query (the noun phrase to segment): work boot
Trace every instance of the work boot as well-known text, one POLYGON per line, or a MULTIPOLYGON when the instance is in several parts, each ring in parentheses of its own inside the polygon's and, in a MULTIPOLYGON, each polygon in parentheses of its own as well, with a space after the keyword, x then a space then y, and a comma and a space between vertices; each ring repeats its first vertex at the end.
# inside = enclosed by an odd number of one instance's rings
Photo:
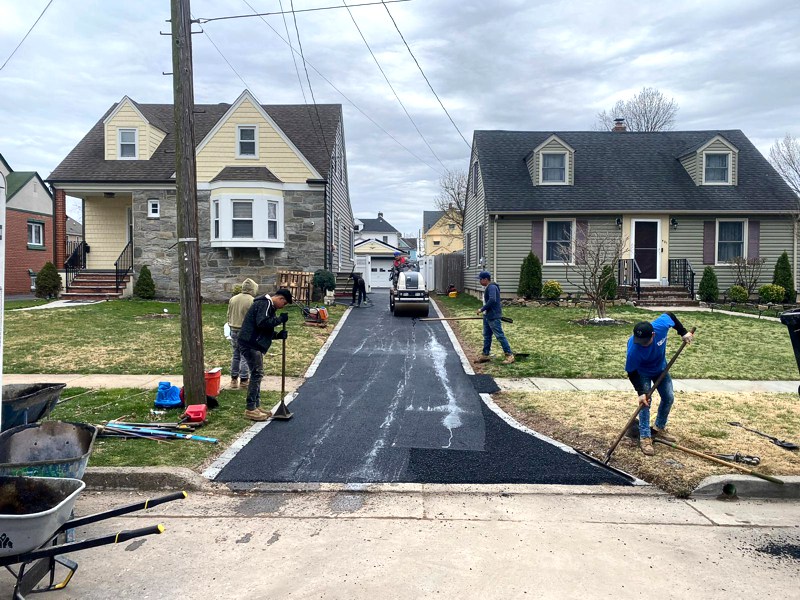
POLYGON ((482 355, 477 359, 476 358, 475 363, 486 363, 491 361, 491 357, 488 355, 482 355))
POLYGON ((639 443, 640 448, 643 453, 647 456, 654 456, 655 453, 651 438, 647 437, 648 438, 640 438, 639 443))
POLYGON ((515 358, 513 354, 507 354, 505 360, 501 362, 503 363, 501 364, 511 364, 515 362, 515 358))
POLYGON ((230 385, 230 389, 238 389, 239 387, 239 382, 238 377, 232 377, 231 380, 230 385))
POLYGON ((264 410, 261 406, 257 406, 259 407, 256 407, 256 410, 270 417, 272 416, 272 413, 269 411, 264 410))
POLYGON ((268 420, 269 416, 263 412, 259 411, 257 407, 254 409, 246 409, 244 414, 246 418, 250 420, 259 422, 268 420))
POLYGON ((239 384, 240 388, 244 389, 248 388, 249 384, 249 379, 243 379, 245 378, 241 379, 239 384))
POLYGON ((659 429, 655 427, 651 427, 651 431, 653 438, 657 438, 669 442, 676 442, 677 438, 673 435, 666 429, 659 429))

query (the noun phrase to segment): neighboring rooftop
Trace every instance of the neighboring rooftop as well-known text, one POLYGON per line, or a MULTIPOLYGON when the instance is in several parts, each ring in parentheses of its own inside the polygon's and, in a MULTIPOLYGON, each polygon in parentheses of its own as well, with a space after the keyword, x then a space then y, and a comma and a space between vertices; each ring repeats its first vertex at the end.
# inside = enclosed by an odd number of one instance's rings
POLYGON ((363 223, 363 227, 361 233, 400 233, 397 229, 387 222, 383 217, 383 212, 378 212, 378 218, 374 219, 358 218, 363 223))
POLYGON ((425 233, 438 222, 445 213, 444 211, 423 211, 423 233, 425 233))

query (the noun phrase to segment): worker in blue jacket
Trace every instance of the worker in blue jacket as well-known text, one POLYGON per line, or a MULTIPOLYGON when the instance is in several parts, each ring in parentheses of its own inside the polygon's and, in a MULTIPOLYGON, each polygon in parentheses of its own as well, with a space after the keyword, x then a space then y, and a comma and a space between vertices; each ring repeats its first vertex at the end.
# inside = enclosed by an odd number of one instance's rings
POLYGON ((481 271, 477 277, 485 288, 484 295, 484 305, 477 311, 477 315, 483 315, 483 331, 484 343, 482 356, 475 362, 482 363, 489 362, 492 340, 494 335, 500 344, 506 357, 502 364, 509 364, 514 363, 515 357, 506 338, 502 328, 502 307, 499 285, 491 281, 491 274, 487 271, 481 271))
POLYGON ((672 312, 666 312, 651 322, 639 322, 634 326, 633 335, 628 339, 625 370, 638 395, 638 401, 641 406, 639 417, 640 448, 645 455, 651 456, 655 454, 652 442, 653 436, 673 443, 678 440, 666 430, 667 422, 674 399, 672 380, 668 372, 657 388, 660 396, 660 401, 654 427, 650 426, 650 408, 651 400, 646 393, 652 384, 666 368, 666 343, 670 328, 674 328, 685 342, 691 343, 694 335, 686 329, 672 312))

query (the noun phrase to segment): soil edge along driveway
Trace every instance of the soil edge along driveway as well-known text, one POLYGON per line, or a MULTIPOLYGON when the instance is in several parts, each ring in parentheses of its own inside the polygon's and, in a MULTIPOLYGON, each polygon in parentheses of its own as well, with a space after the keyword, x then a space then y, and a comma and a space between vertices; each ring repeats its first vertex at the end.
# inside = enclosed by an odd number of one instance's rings
MULTIPOLYGON (((485 406, 462 367, 456 352, 441 323, 422 323, 390 315, 387 295, 373 292, 374 307, 353 309, 313 376, 301 386, 291 406, 294 419, 270 423, 227 463, 214 480, 222 482, 304 482, 349 483, 409 482, 426 483, 486 483, 629 484, 624 478, 507 425, 485 406)), ((275 345, 265 360, 279 360, 275 345)))

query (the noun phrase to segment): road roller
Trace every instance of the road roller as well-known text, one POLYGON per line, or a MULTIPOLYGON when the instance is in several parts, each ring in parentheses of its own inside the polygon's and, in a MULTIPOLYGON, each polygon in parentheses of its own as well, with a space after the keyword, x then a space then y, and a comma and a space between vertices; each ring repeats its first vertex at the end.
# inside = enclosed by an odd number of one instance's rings
POLYGON ((426 317, 429 313, 430 299, 422 274, 414 271, 400 271, 396 278, 396 284, 390 289, 390 311, 396 316, 426 317))

